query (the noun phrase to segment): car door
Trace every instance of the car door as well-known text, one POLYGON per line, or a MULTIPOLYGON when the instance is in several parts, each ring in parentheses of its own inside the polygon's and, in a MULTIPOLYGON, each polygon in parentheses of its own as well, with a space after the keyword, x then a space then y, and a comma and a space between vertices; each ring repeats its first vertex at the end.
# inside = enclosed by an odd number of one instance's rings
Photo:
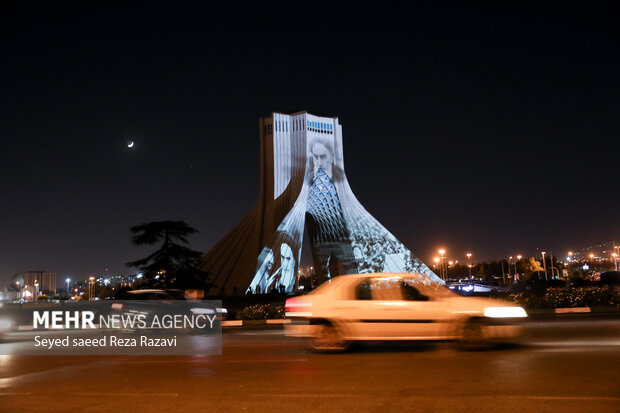
POLYGON ((354 293, 351 299, 355 301, 343 315, 348 322, 348 334, 364 340, 370 340, 393 339, 398 338, 401 333, 400 321, 403 316, 404 301, 403 301, 399 277, 390 278, 384 277, 370 277, 361 280, 354 288, 354 293))
POLYGON ((430 294, 431 290, 420 287, 415 281, 405 278, 404 277, 401 283, 402 294, 404 302, 401 315, 403 320, 402 327, 403 338, 416 339, 437 339, 446 337, 446 324, 448 312, 445 303, 441 297, 430 294))

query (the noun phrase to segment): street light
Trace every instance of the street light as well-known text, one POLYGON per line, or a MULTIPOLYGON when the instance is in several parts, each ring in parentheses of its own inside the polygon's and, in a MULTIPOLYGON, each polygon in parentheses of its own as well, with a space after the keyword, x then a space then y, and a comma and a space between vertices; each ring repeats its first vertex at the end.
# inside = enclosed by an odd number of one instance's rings
POLYGON ((444 269, 444 259, 445 249, 441 249, 438 251, 441 256, 441 269, 444 281, 445 279, 446 281, 447 275, 444 269))
POLYGON ((546 252, 543 251, 542 253, 542 257, 544 270, 545 276, 545 280, 547 280, 547 276, 546 265, 545 256, 546 252))
POLYGON ((69 290, 70 288, 69 283, 70 285, 70 278, 68 278, 66 279, 67 287, 67 294, 70 294, 69 290))
POLYGON ((92 276, 90 277, 89 278, 89 300, 94 300, 95 290, 95 278, 96 277, 92 276))
POLYGON ((472 278, 471 273, 471 265, 470 260, 472 255, 471 253, 467 253, 466 255, 468 259, 469 276, 469 280, 473 279, 472 278))
POLYGON ((612 254, 615 267, 615 271, 618 271, 618 254, 614 252, 613 254, 612 254))
POLYGON ((35 298, 36 296, 35 300, 38 299, 39 293, 39 285, 38 280, 35 280, 34 284, 35 286, 35 298))
POLYGON ((517 271, 517 262, 518 262, 522 259, 522 255, 520 254, 519 253, 516 257, 515 266, 515 276, 513 280, 513 282, 517 282, 518 281, 520 276, 519 275, 517 271))

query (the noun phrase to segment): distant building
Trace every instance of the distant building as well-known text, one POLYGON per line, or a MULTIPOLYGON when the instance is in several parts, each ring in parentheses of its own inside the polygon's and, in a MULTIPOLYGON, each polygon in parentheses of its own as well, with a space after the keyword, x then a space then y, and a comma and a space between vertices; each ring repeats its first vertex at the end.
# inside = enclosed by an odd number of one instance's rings
POLYGON ((37 283, 38 285, 38 290, 39 294, 44 293, 49 293, 56 294, 56 273, 47 271, 28 271, 19 274, 16 278, 21 277, 23 284, 24 291, 30 291, 33 293, 37 292, 37 283))

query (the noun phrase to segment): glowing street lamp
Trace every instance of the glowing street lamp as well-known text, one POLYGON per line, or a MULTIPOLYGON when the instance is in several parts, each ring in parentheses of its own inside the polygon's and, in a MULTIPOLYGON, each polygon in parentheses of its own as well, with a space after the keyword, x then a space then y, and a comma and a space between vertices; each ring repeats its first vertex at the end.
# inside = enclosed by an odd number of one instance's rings
POLYGON ((434 259, 435 265, 435 269, 439 263, 439 260, 441 260, 437 257, 435 257, 434 259))
POLYGON ((545 280, 547 280, 546 262, 545 257, 546 251, 545 253, 543 250, 542 255, 543 265, 545 276, 545 280))
POLYGON ((35 296, 36 298, 34 299, 38 299, 39 293, 39 285, 38 280, 35 280, 34 284, 35 286, 35 296))
POLYGON ((446 273, 444 269, 444 259, 445 249, 441 249, 438 251, 441 256, 441 269, 444 281, 447 278, 446 273))
POLYGON ((69 295, 70 287, 70 278, 68 278, 66 279, 67 287, 67 292, 69 295))
POLYGON ((613 256, 613 260, 615 265, 615 271, 618 271, 618 254, 614 252, 612 255, 613 256))
POLYGON ((518 279, 517 268, 517 262, 518 262, 522 259, 522 255, 520 254, 519 253, 516 257, 515 266, 515 280, 518 279))
POLYGON ((90 276, 89 279, 89 300, 94 300, 95 292, 95 278, 94 276, 90 276))
POLYGON ((466 255, 468 259, 469 276, 469 280, 473 279, 472 278, 471 271, 471 265, 470 260, 472 255, 471 253, 467 253, 466 255))

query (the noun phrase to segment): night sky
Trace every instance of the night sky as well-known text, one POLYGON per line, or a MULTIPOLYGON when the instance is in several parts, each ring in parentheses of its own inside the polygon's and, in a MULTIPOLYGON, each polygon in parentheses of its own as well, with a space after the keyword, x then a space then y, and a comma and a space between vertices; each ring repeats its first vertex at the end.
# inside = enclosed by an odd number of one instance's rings
POLYGON ((177 2, 133 4, 105 2, 52 5, 18 2, 0 6, 0 190, 0 286, 16 273, 28 270, 57 271, 59 278, 81 279, 91 274, 132 274, 123 263, 146 256, 152 250, 133 247, 129 242, 129 227, 152 220, 184 220, 199 230, 188 246, 205 252, 250 210, 259 195, 259 116, 304 110, 320 115, 338 116, 343 126, 346 174, 354 192, 368 211, 429 265, 439 247, 446 247, 450 259, 462 259, 469 250, 479 260, 534 253, 537 247, 557 254, 620 238, 620 116, 620 36, 616 10, 592 3, 523 6, 523 1, 496 5, 428 2, 416 7, 327 3, 307 2, 298 7, 258 5, 208 6, 206 1, 183 6, 177 2))

